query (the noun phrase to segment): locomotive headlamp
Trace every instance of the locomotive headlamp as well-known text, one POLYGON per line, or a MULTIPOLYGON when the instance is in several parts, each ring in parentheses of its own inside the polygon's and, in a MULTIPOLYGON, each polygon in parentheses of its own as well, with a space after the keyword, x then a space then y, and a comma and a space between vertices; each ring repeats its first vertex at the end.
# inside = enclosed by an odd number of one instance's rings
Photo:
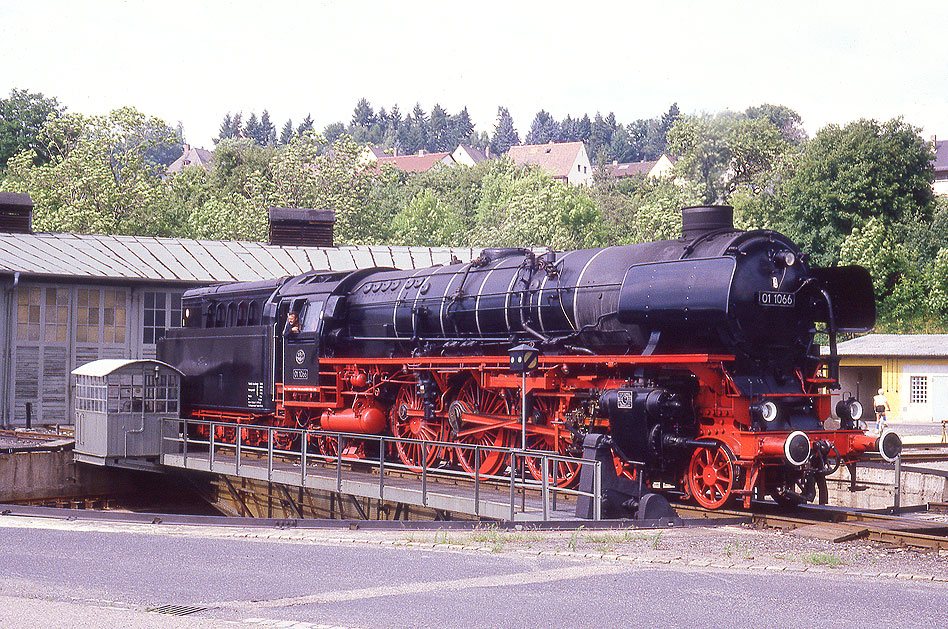
POLYGON ((752 412, 760 419, 768 423, 775 421, 778 415, 778 407, 774 402, 770 401, 758 403, 751 407, 752 412))
POLYGON ((836 415, 842 420, 857 420, 861 418, 863 413, 863 407, 861 403, 853 397, 849 397, 848 399, 840 400, 836 405, 836 415))
POLYGON ((794 253, 790 251, 780 251, 774 253, 772 258, 775 265, 779 267, 792 267, 796 261, 796 257, 794 253))

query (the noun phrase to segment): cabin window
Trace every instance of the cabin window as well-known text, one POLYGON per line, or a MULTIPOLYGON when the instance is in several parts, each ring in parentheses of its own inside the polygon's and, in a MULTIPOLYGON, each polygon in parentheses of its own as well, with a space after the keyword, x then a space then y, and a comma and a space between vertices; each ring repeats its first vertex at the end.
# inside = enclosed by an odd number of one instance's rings
POLYGON ((257 325, 261 324, 261 307, 259 301, 251 301, 249 307, 248 321, 248 325, 257 325))

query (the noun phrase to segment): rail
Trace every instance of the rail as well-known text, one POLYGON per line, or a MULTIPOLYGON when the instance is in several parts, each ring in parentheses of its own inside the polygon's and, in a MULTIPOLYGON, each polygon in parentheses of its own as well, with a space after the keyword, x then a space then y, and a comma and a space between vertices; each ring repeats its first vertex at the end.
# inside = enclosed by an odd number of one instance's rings
POLYGON ((496 517, 484 512, 484 491, 488 486, 496 499, 498 487, 506 487, 506 515, 509 521, 539 516, 547 522, 556 511, 559 497, 591 499, 593 507, 593 520, 602 520, 602 463, 543 451, 414 439, 380 435, 355 434, 296 428, 264 426, 182 418, 163 418, 161 456, 163 463, 168 455, 179 455, 184 468, 199 467, 206 471, 241 476, 241 470, 251 465, 259 468, 265 460, 267 482, 283 482, 287 477, 286 468, 294 468, 295 484, 306 487, 316 471, 335 468, 334 491, 345 494, 353 483, 346 478, 346 473, 354 474, 352 463, 358 465, 361 476, 368 469, 374 471, 375 487, 370 495, 361 495, 381 500, 402 498, 405 494, 387 486, 388 473, 395 471, 409 472, 420 479, 420 506, 431 507, 431 479, 465 481, 473 486, 473 496, 468 498, 455 497, 455 501, 469 505, 467 512, 477 516, 496 517), (473 473, 432 464, 432 452, 447 452, 451 450, 464 450, 472 453, 473 473), (587 491, 557 486, 560 470, 566 468, 592 472, 592 488, 587 491), (386 455, 399 445, 418 446, 423 454, 420 465, 408 465, 388 459, 386 455), (377 447, 378 458, 355 458, 343 454, 346 445, 352 438, 377 447), (484 456, 498 453, 504 457, 506 467, 503 473, 488 475, 479 472, 484 456), (317 439, 329 440, 335 444, 335 454, 311 452, 311 442, 317 439), (265 446, 246 444, 244 434, 266 432, 265 446), (190 427, 207 426, 208 438, 196 438, 190 427), (234 433, 234 440, 223 442, 216 436, 219 429, 234 433), (529 462, 541 471, 539 482, 526 472, 529 462), (278 436, 297 447, 277 447, 278 436), (248 464, 248 454, 257 458, 248 464), (189 465, 197 460, 201 465, 189 465))

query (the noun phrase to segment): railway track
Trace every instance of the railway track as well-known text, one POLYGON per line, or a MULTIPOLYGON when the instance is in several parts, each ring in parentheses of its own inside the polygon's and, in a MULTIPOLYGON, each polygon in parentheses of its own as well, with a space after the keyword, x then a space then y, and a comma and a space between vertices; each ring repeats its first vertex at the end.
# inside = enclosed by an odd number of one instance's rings
POLYGON ((948 504, 935 503, 899 510, 900 514, 912 513, 917 516, 924 514, 933 516, 946 515, 941 522, 885 512, 825 506, 807 505, 798 507, 792 511, 787 511, 768 503, 755 503, 751 511, 724 509, 709 511, 693 505, 677 503, 673 505, 682 518, 696 518, 749 517, 755 526, 793 531, 802 535, 839 542, 858 540, 863 540, 935 551, 948 551, 948 504))

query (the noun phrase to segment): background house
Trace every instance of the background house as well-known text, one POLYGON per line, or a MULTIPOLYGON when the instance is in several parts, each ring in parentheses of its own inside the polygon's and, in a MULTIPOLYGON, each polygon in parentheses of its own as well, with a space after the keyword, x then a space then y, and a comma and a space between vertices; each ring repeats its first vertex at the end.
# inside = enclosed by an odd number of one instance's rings
POLYGON ((932 140, 934 147, 935 156, 934 167, 934 180, 933 185, 934 193, 940 195, 948 195, 948 140, 937 140, 934 136, 932 140))
POLYGON ((183 155, 169 165, 166 171, 167 175, 175 174, 179 172, 184 168, 190 166, 201 166, 210 171, 210 164, 213 153, 205 149, 192 147, 188 144, 183 144, 183 155))
POLYGON ((100 358, 154 358, 157 342, 168 328, 181 325, 181 296, 187 288, 220 282, 258 280, 299 274, 311 270, 348 270, 377 266, 407 269, 450 263, 452 257, 471 261, 480 250, 449 248, 368 246, 332 247, 332 212, 313 210, 275 209, 271 211, 271 243, 122 236, 34 233, 30 231, 32 203, 28 195, 0 192, 0 415, 0 426, 25 425, 28 403, 36 424, 71 423, 74 409, 72 385, 68 376, 75 367, 100 358), (308 245, 302 239, 309 235, 308 245))
POLYGON ((857 397, 866 409, 864 415, 871 416, 872 397, 879 388, 884 388, 894 414, 889 422, 939 422, 948 418, 948 335, 932 334, 907 335, 889 334, 870 334, 838 344, 841 391, 834 393, 834 405, 839 396, 851 394, 857 397))
POLYGON ((613 178, 624 178, 636 176, 645 176, 648 178, 656 178, 669 175, 674 167, 674 161, 666 154, 662 154, 660 158, 656 160, 626 163, 619 163, 613 160, 612 164, 607 164, 603 166, 606 172, 610 174, 613 178))
POLYGON ((471 167, 483 161, 491 159, 489 146, 485 151, 469 145, 463 144, 459 144, 452 154, 453 160, 458 164, 471 167))
POLYGON ((507 154, 517 165, 535 165, 556 179, 566 182, 572 185, 591 185, 593 175, 590 161, 583 142, 570 142, 568 143, 552 143, 536 145, 527 145, 511 146, 507 154))
POLYGON ((414 173, 426 172, 433 169, 456 165, 451 153, 442 152, 436 153, 427 153, 421 152, 416 155, 406 155, 382 156, 377 159, 378 165, 391 165, 403 171, 414 173))

